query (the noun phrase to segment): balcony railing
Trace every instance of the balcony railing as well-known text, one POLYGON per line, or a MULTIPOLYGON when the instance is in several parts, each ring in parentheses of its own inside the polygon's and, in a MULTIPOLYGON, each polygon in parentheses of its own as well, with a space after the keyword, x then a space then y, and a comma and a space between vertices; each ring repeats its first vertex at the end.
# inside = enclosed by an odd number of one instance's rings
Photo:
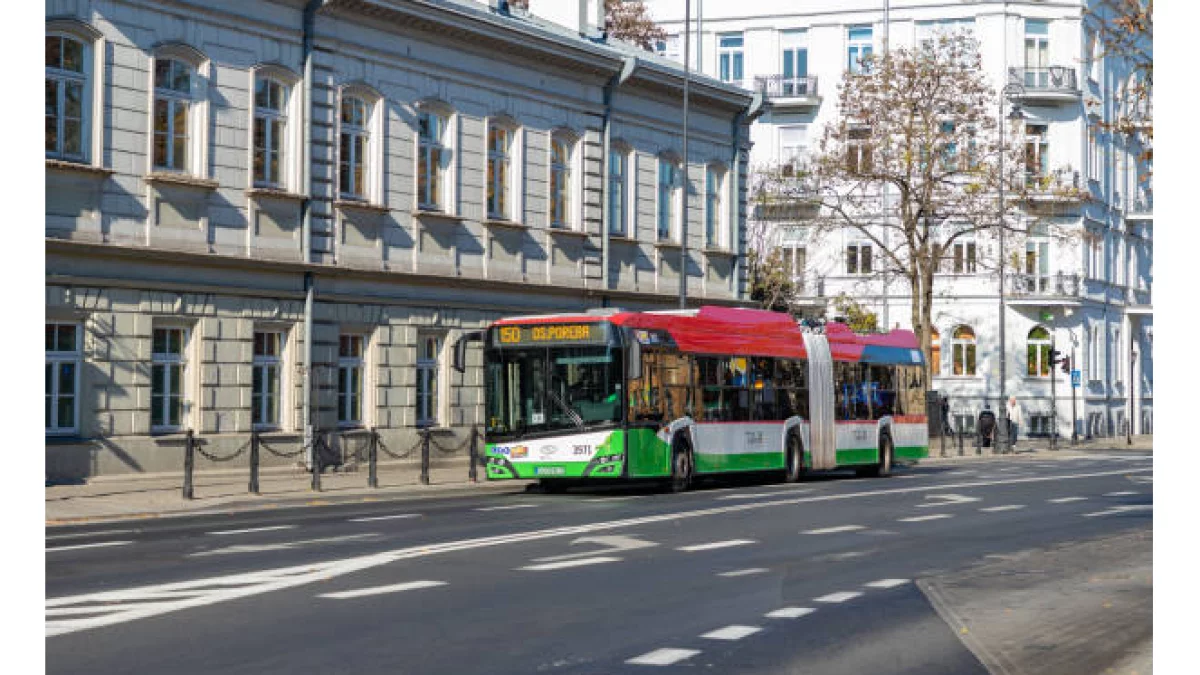
POLYGON ((1052 66, 1044 68, 1031 68, 1009 67, 1009 82, 1022 85, 1028 93, 1036 93, 1050 91, 1071 92, 1078 93, 1079 89, 1075 69, 1068 66, 1052 66))
POLYGON ((1066 274, 1060 273, 1041 275, 1021 273, 1007 276, 1008 286, 1007 292, 1014 296, 1027 296, 1050 297, 1058 296, 1071 297, 1079 296, 1081 291, 1081 277, 1076 274, 1066 274))
POLYGON ((762 92, 767 99, 791 98, 812 98, 817 96, 817 77, 812 75, 800 77, 777 75, 759 76, 755 78, 756 88, 762 92))

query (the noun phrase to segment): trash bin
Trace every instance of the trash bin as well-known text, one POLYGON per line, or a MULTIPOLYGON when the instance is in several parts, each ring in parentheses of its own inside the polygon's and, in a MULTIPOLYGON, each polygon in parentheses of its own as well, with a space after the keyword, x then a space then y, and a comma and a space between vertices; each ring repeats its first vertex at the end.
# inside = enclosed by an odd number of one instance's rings
POLYGON ((985 406, 984 410, 979 413, 977 428, 979 434, 982 447, 991 447, 996 433, 996 418, 994 412, 985 406))

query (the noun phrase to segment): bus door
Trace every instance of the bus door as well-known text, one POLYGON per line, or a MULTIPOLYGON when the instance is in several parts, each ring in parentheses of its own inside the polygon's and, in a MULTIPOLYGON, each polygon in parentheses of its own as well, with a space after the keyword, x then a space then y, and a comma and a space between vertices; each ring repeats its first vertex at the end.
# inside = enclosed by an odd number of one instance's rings
POLYGON ((804 333, 803 337, 807 354, 809 397, 809 450, 812 461, 812 468, 818 470, 836 468, 836 440, 833 371, 833 366, 827 336, 818 334, 804 333))

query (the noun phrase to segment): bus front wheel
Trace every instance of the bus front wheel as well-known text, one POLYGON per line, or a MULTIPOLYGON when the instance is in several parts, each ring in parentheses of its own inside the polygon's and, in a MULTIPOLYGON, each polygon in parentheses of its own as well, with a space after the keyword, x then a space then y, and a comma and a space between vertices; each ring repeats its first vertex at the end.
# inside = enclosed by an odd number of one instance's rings
POLYGON ((686 491, 691 483, 693 470, 691 449, 686 440, 680 440, 675 445, 672 455, 672 467, 669 485, 671 493, 680 493, 686 491))

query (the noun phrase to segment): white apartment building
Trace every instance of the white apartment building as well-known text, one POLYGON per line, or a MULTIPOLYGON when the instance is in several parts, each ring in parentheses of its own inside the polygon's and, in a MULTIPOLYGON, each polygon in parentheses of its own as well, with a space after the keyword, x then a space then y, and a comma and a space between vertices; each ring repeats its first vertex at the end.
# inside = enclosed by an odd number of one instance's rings
MULTIPOLYGON (((751 93, 716 80, 691 83, 692 121, 688 157, 684 159, 677 111, 684 79, 679 64, 603 37, 602 2, 583 0, 556 24, 485 1, 419 0, 48 0, 46 7, 45 421, 47 478, 180 471, 183 433, 192 429, 213 457, 229 456, 259 430, 265 443, 290 452, 311 432, 347 434, 374 427, 391 450, 402 453, 426 427, 444 447, 460 447, 482 414, 482 354, 473 346, 465 375, 448 367, 456 337, 504 315, 572 311, 604 306, 676 308, 681 274, 692 304, 744 304, 742 257, 751 93), (684 192, 688 197, 686 262, 681 266, 684 192)), ((284 462, 264 451, 263 464, 284 462)), ((198 456, 199 471, 216 466, 198 456)))
MULTIPOLYGON (((1084 11, 1096 4, 1088 0, 1039 1, 817 0, 802 2, 783 0, 692 0, 691 66, 708 75, 764 94, 769 106, 752 128, 751 169, 802 160, 819 142, 825 125, 837 119, 837 84, 862 54, 903 46, 911 48, 942 30, 969 30, 979 42, 984 68, 997 90, 1013 80, 1025 89, 1010 101, 1022 110, 1027 156, 1036 157, 1042 172, 1059 171, 1089 196, 1069 204, 1026 204, 1026 213, 1047 219, 1070 237, 1038 237, 1006 242, 1005 259, 1017 254, 1021 273, 1006 275, 1006 393, 1020 398, 1027 420, 1021 434, 1048 435, 1052 395, 1056 398, 1058 434, 1071 436, 1073 412, 1080 435, 1120 434, 1131 420, 1134 434, 1151 430, 1153 381, 1152 356, 1153 202, 1147 163, 1141 160, 1144 138, 1098 132, 1093 121, 1114 121, 1132 77, 1125 62, 1103 54, 1084 11), (1081 373, 1081 384, 1073 393, 1069 377, 1057 371, 1054 392, 1044 353, 1050 339, 1081 373)), ((982 255, 1000 256, 995 246, 964 244, 935 281, 933 387, 949 397, 955 421, 970 426, 985 403, 1000 412, 999 284, 995 264, 976 265, 982 255)), ((750 214, 750 218, 769 219, 799 287, 798 310, 822 314, 843 291, 862 303, 888 327, 909 325, 911 300, 903 279, 878 279, 879 257, 850 230, 815 240, 800 214, 784 209, 750 214)), ((650 13, 670 35, 657 46, 665 56, 682 60, 684 0, 649 0, 650 13)))

